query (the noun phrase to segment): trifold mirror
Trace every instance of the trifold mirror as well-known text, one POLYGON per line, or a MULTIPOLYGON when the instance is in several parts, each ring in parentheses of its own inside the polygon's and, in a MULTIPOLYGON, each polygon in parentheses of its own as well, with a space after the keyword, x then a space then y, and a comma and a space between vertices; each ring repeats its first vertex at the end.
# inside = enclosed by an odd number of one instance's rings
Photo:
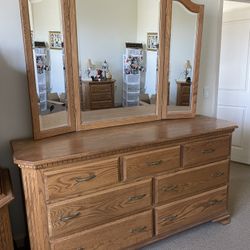
POLYGON ((195 115, 199 74, 199 67, 204 6, 195 4, 188 0, 20 0, 26 56, 28 78, 33 121, 34 138, 39 139, 68 132, 165 119, 193 117, 195 115))

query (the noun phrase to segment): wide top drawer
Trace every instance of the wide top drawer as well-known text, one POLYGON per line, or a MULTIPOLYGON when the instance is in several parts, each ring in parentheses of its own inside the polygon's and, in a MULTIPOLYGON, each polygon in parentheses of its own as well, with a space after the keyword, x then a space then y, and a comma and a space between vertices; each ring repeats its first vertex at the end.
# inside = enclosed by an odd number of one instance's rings
POLYGON ((214 139, 206 140, 199 142, 190 143, 183 146, 183 164, 184 168, 187 168, 201 165, 207 163, 211 163, 219 160, 223 160, 228 158, 230 154, 230 150, 231 140, 229 136, 225 136, 225 137, 216 138, 214 139))
POLYGON ((177 170, 180 166, 180 148, 178 145, 177 147, 167 148, 139 153, 131 155, 125 156, 123 158, 123 177, 126 181, 126 179, 131 179, 148 176, 152 175, 166 171, 177 170))
POLYGON ((68 196, 74 196, 81 193, 93 191, 97 188, 108 186, 118 183, 119 179, 118 166, 118 161, 117 157, 112 159, 104 160, 86 164, 82 163, 73 164, 66 169, 61 170, 49 171, 44 173, 45 177, 45 191, 47 200, 51 200, 59 198, 65 198, 68 196))

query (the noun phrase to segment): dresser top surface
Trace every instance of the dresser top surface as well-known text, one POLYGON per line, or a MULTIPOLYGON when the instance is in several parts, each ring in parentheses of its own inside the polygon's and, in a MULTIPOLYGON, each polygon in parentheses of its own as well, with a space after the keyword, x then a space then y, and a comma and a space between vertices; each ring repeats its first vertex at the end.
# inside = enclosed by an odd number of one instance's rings
POLYGON ((131 149, 139 149, 149 145, 152 146, 162 143, 188 138, 193 138, 198 136, 207 135, 211 133, 220 132, 227 130, 233 131, 237 126, 233 123, 203 116, 197 116, 196 118, 190 119, 185 119, 158 121, 125 126, 78 132, 62 135, 46 139, 37 141, 30 139, 12 141, 14 162, 19 165, 23 166, 27 165, 31 166, 47 164, 55 162, 98 155, 104 155, 111 152, 114 154, 131 149))

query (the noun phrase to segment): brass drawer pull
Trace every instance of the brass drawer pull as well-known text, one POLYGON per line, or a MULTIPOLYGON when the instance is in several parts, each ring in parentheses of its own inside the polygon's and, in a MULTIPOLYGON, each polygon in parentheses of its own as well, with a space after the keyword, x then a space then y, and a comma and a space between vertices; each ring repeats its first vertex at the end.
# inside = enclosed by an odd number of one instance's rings
POLYGON ((178 185, 168 185, 170 186, 163 187, 162 190, 164 192, 178 191, 178 185))
POLYGON ((204 154, 210 154, 215 152, 216 150, 212 148, 208 149, 206 149, 201 152, 204 154))
POLYGON ((211 206, 213 206, 219 204, 223 202, 222 200, 218 200, 214 199, 216 200, 211 200, 207 203, 211 206))
POLYGON ((146 164, 150 167, 156 167, 162 164, 164 162, 162 160, 158 160, 160 161, 149 162, 146 164))
POLYGON ((96 178, 97 176, 95 174, 91 173, 91 175, 90 173, 88 177, 81 178, 83 177, 76 177, 75 180, 77 184, 80 183, 87 182, 92 180, 96 178))
POLYGON ((215 172, 213 175, 212 173, 212 177, 216 177, 214 178, 224 176, 225 173, 220 171, 215 172))
POLYGON ((129 197, 128 200, 129 202, 133 201, 137 201, 142 199, 147 195, 145 194, 141 194, 143 195, 133 196, 129 197))
POLYGON ((177 215, 173 215, 166 217, 162 219, 162 222, 172 222, 176 221, 177 217, 177 215))
POLYGON ((61 217, 60 219, 62 222, 66 222, 75 218, 79 216, 80 214, 80 212, 75 212, 70 215, 61 217))
POLYGON ((146 232, 147 226, 143 226, 145 227, 141 227, 135 228, 130 230, 130 233, 135 234, 146 232))

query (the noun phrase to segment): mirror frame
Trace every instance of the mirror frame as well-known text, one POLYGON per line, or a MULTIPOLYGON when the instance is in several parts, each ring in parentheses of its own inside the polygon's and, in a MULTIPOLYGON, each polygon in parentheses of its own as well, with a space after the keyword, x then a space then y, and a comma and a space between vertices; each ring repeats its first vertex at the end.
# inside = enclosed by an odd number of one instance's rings
POLYGON ((197 100, 200 65, 201 50, 202 42, 203 25, 204 17, 204 5, 194 3, 190 0, 167 0, 167 6, 166 37, 165 66, 164 79, 165 81, 162 98, 162 119, 190 118, 195 117, 196 113, 197 100), (197 19, 196 42, 195 47, 194 66, 192 86, 192 92, 191 111, 168 111, 168 105, 167 100, 169 91, 167 82, 169 78, 170 58, 171 39, 172 23, 172 11, 173 1, 179 2, 186 8, 190 11, 197 14, 197 19))
POLYGON ((160 9, 159 32, 159 38, 160 44, 159 48, 158 69, 158 76, 157 95, 156 110, 155 114, 142 116, 134 116, 123 118, 116 118, 112 119, 93 122, 84 122, 84 112, 83 115, 83 120, 81 116, 80 99, 79 71, 78 48, 77 26, 76 9, 76 0, 71 0, 70 3, 71 34, 72 36, 71 41, 72 47, 72 51, 74 87, 75 102, 76 118, 77 131, 82 130, 87 130, 124 125, 153 121, 162 119, 162 96, 164 76, 164 65, 165 41, 166 22, 167 0, 160 0, 160 9))
POLYGON ((81 108, 79 76, 78 47, 76 7, 76 0, 60 0, 61 6, 64 41, 66 73, 66 77, 68 104, 68 126, 61 127, 45 130, 40 130, 39 111, 37 103, 37 96, 35 80, 35 70, 33 60, 33 54, 30 22, 28 0, 19 0, 22 23, 24 46, 26 61, 26 66, 32 116, 33 130, 34 139, 41 139, 71 132, 124 125, 140 123, 159 120, 170 119, 193 118, 196 114, 197 95, 198 89, 199 73, 201 50, 202 37, 204 13, 204 5, 195 4, 190 0, 160 0, 159 39, 160 43, 158 63, 158 79, 157 92, 156 113, 143 116, 133 116, 125 118, 115 118, 111 120, 105 120, 93 122, 82 122, 81 112, 81 108), (168 111, 167 99, 168 93, 168 81, 169 75, 170 53, 171 30, 172 14, 172 7, 173 1, 178 1, 190 11, 198 14, 196 37, 196 43, 192 90, 192 96, 191 111, 185 112, 168 111))
POLYGON ((69 11, 68 13, 70 0, 60 0, 61 5, 62 19, 62 23, 64 39, 65 59, 66 75, 66 79, 68 106, 68 125, 56 128, 45 130, 40 130, 39 109, 37 103, 37 95, 35 79, 35 71, 33 59, 33 54, 31 33, 30 20, 28 0, 19 0, 20 9, 22 22, 23 36, 24 45, 26 62, 26 67, 28 84, 32 119, 33 131, 34 139, 41 139, 57 135, 75 131, 76 127, 74 107, 74 98, 72 84, 72 73, 71 50, 70 27, 69 11))

